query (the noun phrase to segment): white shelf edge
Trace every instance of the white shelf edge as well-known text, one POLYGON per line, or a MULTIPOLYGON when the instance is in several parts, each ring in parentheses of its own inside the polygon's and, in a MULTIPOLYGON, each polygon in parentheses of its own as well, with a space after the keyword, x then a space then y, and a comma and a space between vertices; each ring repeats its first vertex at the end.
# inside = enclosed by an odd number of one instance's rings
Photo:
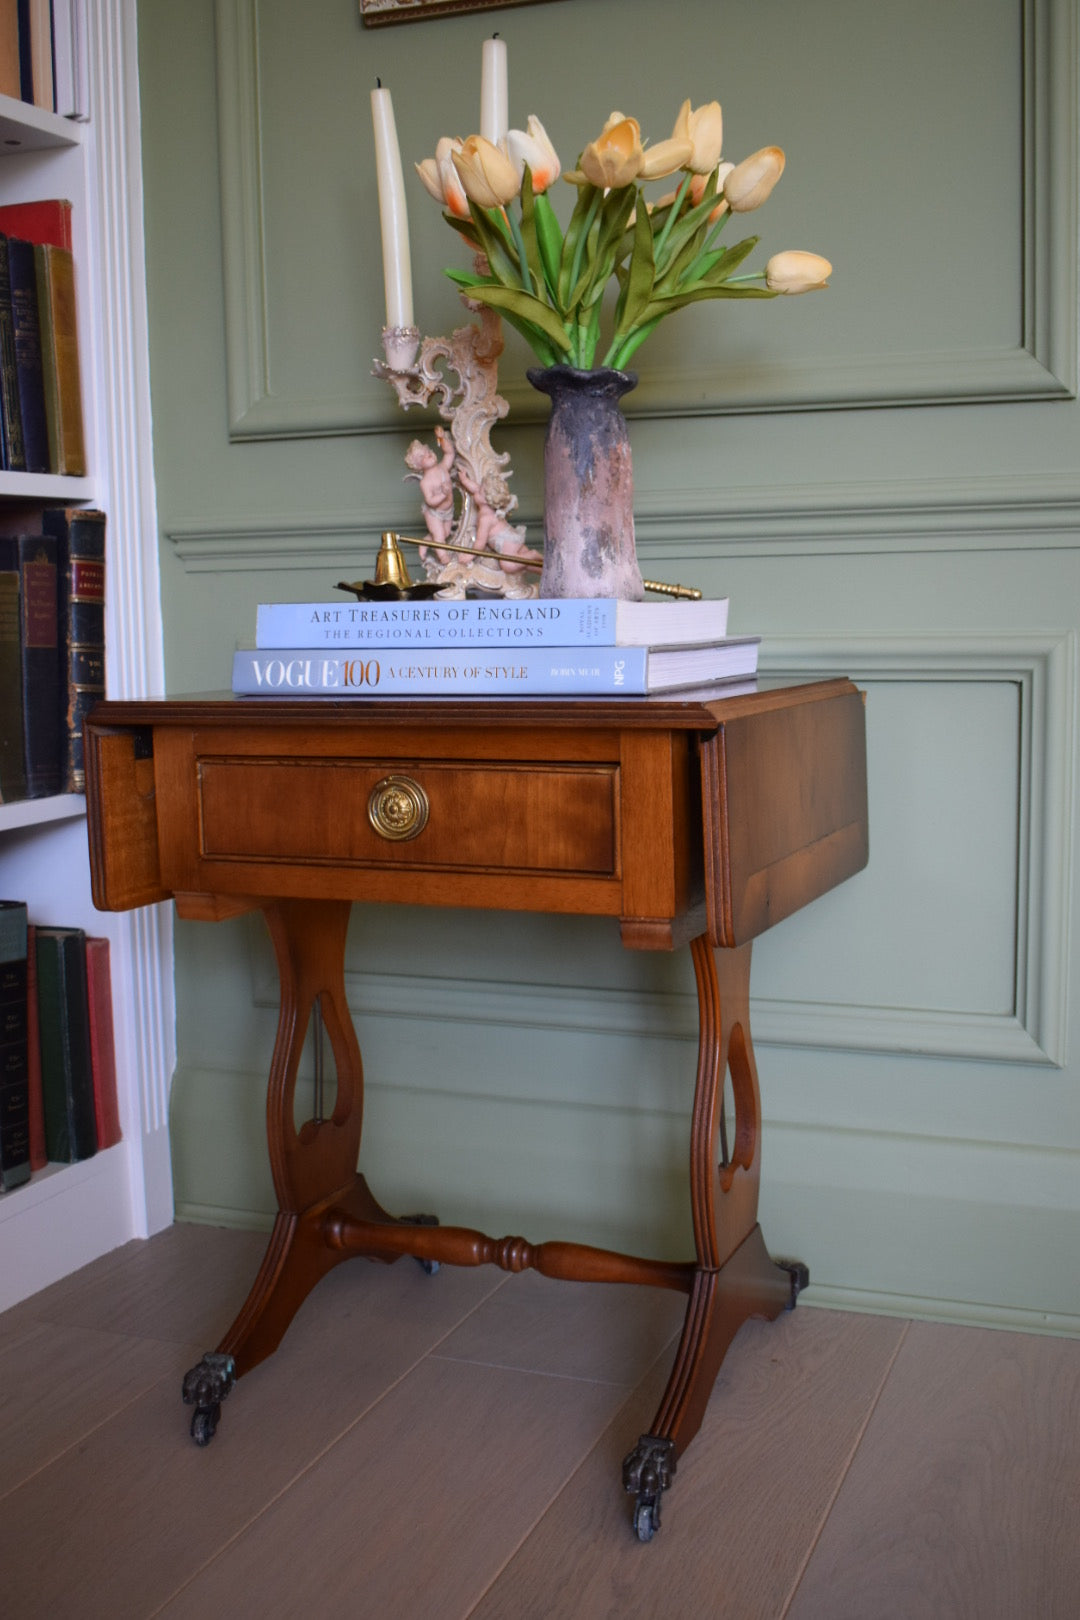
POLYGON ((82 127, 78 122, 15 98, 0 94, 0 156, 13 155, 53 147, 78 146, 83 140, 82 127))
POLYGON ((79 1187, 104 1175, 111 1174, 123 1158, 123 1142, 96 1153, 89 1158, 68 1164, 50 1162, 46 1167, 33 1173, 29 1182, 0 1195, 0 1224, 27 1214, 36 1207, 57 1197, 65 1197, 75 1193, 79 1187))
POLYGON ((9 471, 0 471, 0 496, 31 500, 82 501, 90 500, 93 495, 93 484, 90 478, 9 471))
POLYGON ((0 804, 0 833, 21 828, 39 826, 84 817, 86 813, 86 800, 84 795, 68 794, 44 798, 20 800, 0 804))

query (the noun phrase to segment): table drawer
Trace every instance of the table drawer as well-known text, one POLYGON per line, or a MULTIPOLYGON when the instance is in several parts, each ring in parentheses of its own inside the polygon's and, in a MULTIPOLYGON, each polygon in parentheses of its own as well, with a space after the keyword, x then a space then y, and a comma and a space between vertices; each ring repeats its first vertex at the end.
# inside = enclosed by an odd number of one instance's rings
POLYGON ((618 870, 619 766, 521 762, 473 762, 335 758, 294 761, 261 757, 203 755, 196 766, 200 860, 266 864, 313 864, 434 868, 447 871, 546 872, 614 876, 618 870), (401 793, 383 788, 388 778, 403 779, 401 793), (408 801, 427 808, 415 814, 424 824, 417 830, 408 801))

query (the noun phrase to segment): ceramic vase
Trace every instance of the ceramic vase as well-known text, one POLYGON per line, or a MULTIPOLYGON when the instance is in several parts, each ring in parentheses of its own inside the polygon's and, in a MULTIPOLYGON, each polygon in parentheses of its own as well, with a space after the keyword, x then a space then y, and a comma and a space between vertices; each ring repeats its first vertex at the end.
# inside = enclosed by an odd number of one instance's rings
POLYGON ((644 591, 635 549, 632 463, 629 435, 619 400, 637 384, 637 374, 605 368, 586 370, 560 365, 529 369, 527 376, 534 387, 550 396, 551 406, 544 447, 544 562, 539 591, 543 597, 607 597, 631 600, 643 600, 644 591))

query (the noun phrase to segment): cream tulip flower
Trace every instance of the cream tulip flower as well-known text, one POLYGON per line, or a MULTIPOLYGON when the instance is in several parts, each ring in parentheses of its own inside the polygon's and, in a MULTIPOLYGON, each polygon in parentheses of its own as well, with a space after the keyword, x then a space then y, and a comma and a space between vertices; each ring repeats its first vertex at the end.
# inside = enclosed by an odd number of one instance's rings
POLYGON ((638 178, 644 181, 663 178, 687 167, 692 153, 692 143, 688 140, 673 138, 645 147, 638 178))
POLYGON ((636 179, 641 171, 644 155, 639 122, 616 111, 611 114, 605 124, 600 136, 586 146, 580 160, 580 171, 590 183, 604 189, 624 186, 636 179))
POLYGON ((508 153, 515 166, 520 184, 525 164, 530 168, 534 195, 545 192, 561 174, 560 161, 542 123, 535 115, 530 115, 527 121, 527 131, 510 129, 507 134, 508 153))
POLYGON ((478 135, 471 135, 462 143, 460 151, 452 152, 452 161, 468 198, 482 208, 504 207, 520 193, 520 182, 515 165, 507 155, 491 142, 478 135))
POLYGON ((462 144, 460 139, 444 137, 437 142, 435 158, 427 158, 414 166, 419 177, 430 195, 457 218, 469 218, 468 200, 452 160, 453 152, 461 152, 462 144))
POLYGON ((794 295, 825 288, 833 265, 825 258, 811 252, 796 250, 785 250, 771 257, 765 267, 765 280, 769 288, 782 294, 794 295))
POLYGON ((782 174, 786 158, 782 149, 774 146, 761 149, 735 166, 727 176, 723 186, 725 199, 733 212, 746 212, 757 208, 767 199, 782 174))
POLYGON ((723 125, 721 105, 714 100, 694 110, 688 98, 682 105, 673 130, 673 138, 691 143, 692 153, 685 167, 696 175, 708 176, 717 166, 722 153, 723 125))

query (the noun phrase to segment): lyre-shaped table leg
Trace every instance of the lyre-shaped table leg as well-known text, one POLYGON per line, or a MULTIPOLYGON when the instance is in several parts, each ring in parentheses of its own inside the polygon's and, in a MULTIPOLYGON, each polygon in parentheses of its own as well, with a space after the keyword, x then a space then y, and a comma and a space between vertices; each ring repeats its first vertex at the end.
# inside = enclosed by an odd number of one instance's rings
POLYGON ((269 1155, 279 1210, 258 1275, 241 1310, 216 1351, 208 1353, 184 1379, 184 1400, 195 1407, 191 1435, 203 1445, 213 1436, 221 1403, 236 1379, 273 1353, 303 1300, 319 1279, 348 1256, 325 1243, 321 1213, 331 1199, 347 1199, 350 1207, 372 1219, 389 1219, 356 1174, 363 1114, 363 1073, 360 1051, 345 998, 344 951, 351 906, 347 901, 280 900, 263 906, 277 961, 280 984, 280 1015, 270 1071, 267 1101, 267 1132, 269 1155), (335 1061, 337 1080, 335 1105, 329 1118, 309 1120, 296 1129, 294 1109, 298 1069, 308 1026, 317 1001, 335 1061))
POLYGON ((757 1222, 761 1115, 758 1081, 750 1034, 749 1011, 750 945, 714 950, 706 935, 692 941, 700 1017, 697 1079, 691 1132, 690 1187, 696 1251, 696 1269, 684 1325, 668 1385, 651 1427, 623 1463, 624 1486, 637 1498, 634 1521, 639 1539, 648 1540, 659 1526, 661 1496, 675 1471, 676 1460, 700 1426, 722 1359, 742 1323, 752 1316, 774 1317, 794 1302, 793 1273, 770 1260, 757 1222), (729 1151, 723 1124, 725 1074, 730 1076, 735 1117, 733 1141, 729 1151))

